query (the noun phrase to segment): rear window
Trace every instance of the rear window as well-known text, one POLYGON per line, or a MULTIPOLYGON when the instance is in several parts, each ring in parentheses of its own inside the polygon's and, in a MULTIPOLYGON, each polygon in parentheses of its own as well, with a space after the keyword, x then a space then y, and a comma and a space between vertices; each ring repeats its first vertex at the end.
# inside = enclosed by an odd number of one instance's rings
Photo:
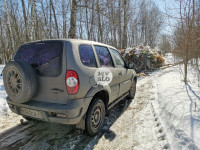
POLYGON ((62 52, 63 46, 62 42, 54 41, 50 41, 52 42, 44 42, 34 43, 23 45, 20 47, 14 59, 17 60, 22 60, 30 64, 33 68, 40 76, 53 77, 57 76, 61 73, 62 69, 62 52))

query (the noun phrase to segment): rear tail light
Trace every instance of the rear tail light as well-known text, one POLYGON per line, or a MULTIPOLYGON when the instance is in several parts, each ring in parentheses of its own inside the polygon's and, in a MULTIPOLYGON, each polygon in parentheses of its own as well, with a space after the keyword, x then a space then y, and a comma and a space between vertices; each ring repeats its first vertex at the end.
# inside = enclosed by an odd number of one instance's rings
POLYGON ((75 71, 71 70, 68 70, 66 74, 66 86, 68 93, 68 94, 72 95, 77 93, 79 89, 79 80, 78 75, 75 71))

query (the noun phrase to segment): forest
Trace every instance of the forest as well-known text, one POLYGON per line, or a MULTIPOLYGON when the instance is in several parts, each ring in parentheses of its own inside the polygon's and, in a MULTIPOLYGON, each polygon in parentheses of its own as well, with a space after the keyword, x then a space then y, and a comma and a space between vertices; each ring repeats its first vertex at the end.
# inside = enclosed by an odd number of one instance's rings
POLYGON ((146 0, 0 0, 0 62, 4 64, 10 60, 18 47, 23 43, 36 40, 48 39, 71 38, 83 39, 101 42, 115 47, 118 49, 123 49, 140 45, 149 46, 152 48, 159 48, 163 53, 170 52, 174 54, 176 59, 181 59, 185 66, 185 83, 187 76, 187 66, 189 62, 196 65, 196 71, 200 74, 199 68, 200 42, 200 0, 175 0, 171 1, 165 0, 161 0, 165 4, 164 11, 158 5, 158 1, 146 0), (163 32, 167 27, 170 28, 170 32, 163 32), (173 20, 173 23, 169 23, 169 20, 173 20))
POLYGON ((159 34, 163 25, 164 20, 161 12, 154 2, 149 0, 141 0, 143 1, 135 0, 0 0, 0 46, 1 62, 7 62, 20 44, 30 41, 46 39, 67 38, 77 38, 96 41, 114 46, 119 49, 135 46, 140 44, 143 45, 148 45, 153 48, 157 45, 159 34))

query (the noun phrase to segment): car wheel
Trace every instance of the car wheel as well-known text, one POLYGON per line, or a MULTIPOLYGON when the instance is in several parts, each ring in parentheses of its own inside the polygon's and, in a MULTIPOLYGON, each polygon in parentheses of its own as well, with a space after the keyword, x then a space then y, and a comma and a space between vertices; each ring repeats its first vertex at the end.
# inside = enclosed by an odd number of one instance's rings
POLYGON ((128 99, 129 98, 134 99, 136 91, 136 83, 134 79, 131 86, 131 87, 129 91, 128 99))
POLYGON ((86 129, 89 135, 93 136, 95 135, 103 128, 105 116, 105 105, 103 101, 100 98, 96 98, 91 104, 87 112, 86 121, 86 129))
POLYGON ((37 82, 36 75, 32 67, 27 63, 23 61, 10 61, 5 67, 3 71, 3 78, 5 89, 8 95, 8 96, 13 102, 18 103, 24 103, 28 101, 35 96, 37 89, 37 82))

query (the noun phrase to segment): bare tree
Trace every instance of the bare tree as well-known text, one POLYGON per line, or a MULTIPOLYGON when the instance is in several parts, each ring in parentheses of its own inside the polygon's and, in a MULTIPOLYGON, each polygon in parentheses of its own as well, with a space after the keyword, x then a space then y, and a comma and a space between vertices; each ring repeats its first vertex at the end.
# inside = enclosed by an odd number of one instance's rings
POLYGON ((128 25, 127 18, 127 0, 124 0, 123 3, 124 8, 123 6, 124 9, 123 12, 124 10, 124 19, 123 32, 123 38, 122 47, 125 48, 127 47, 127 23, 128 25))
POLYGON ((160 38, 160 41, 159 46, 158 44, 160 50, 165 53, 170 53, 172 49, 172 44, 170 40, 170 36, 169 38, 166 34, 162 34, 160 38))
POLYGON ((195 0, 180 0, 179 3, 179 7, 180 19, 177 27, 174 34, 175 35, 174 39, 175 43, 175 53, 181 57, 184 63, 184 82, 187 83, 188 64, 189 61, 192 57, 192 53, 194 50, 196 46, 195 45, 195 41, 193 38, 193 36, 195 32, 195 30, 194 30, 196 25, 195 24, 195 0))
POLYGON ((68 35, 70 38, 76 38, 76 23, 77 9, 77 0, 72 0, 71 16, 70 19, 70 27, 68 35))
POLYGON ((26 40, 27 42, 29 40, 28 31, 27 17, 26 12, 24 0, 21 0, 23 10, 23 14, 25 26, 25 30, 26 40))
POLYGON ((59 38, 59 31, 58 26, 57 19, 55 11, 54 5, 52 1, 53 0, 50 0, 50 5, 51 5, 54 17, 54 19, 56 27, 57 34, 57 38, 59 38))
POLYGON ((119 39, 118 46, 121 50, 122 46, 122 34, 121 23, 122 25, 121 20, 121 12, 122 14, 121 7, 121 0, 119 0, 118 3, 118 22, 119 20, 118 25, 118 37, 119 39))
POLYGON ((11 52, 14 51, 15 46, 14 41, 12 30, 11 25, 9 14, 8 9, 7 2, 8 1, 4 0, 4 10, 6 23, 8 34, 10 40, 11 46, 11 52))
POLYGON ((155 7, 153 1, 145 0, 140 1, 136 0, 87 0, 83 1, 79 0, 26 0, 17 1, 11 0, 8 1, 4 0, 4 4, 2 6, 0 2, 0 7, 4 7, 4 9, 0 9, 0 49, 0 58, 6 55, 10 57, 9 49, 13 49, 26 41, 43 39, 48 38, 58 38, 63 37, 87 39, 97 41, 114 46, 119 49, 140 44, 141 43, 153 46, 157 45, 157 38, 160 32, 160 26, 162 25, 162 21, 160 11, 155 7), (6 26, 6 30, 2 30, 5 28, 6 26))
POLYGON ((62 0, 62 10, 63 24, 63 38, 66 38, 66 0, 62 0))
POLYGON ((34 0, 32 1, 31 12, 31 21, 30 34, 30 38, 29 36, 30 40, 34 40, 34 31, 35 27, 36 15, 36 0, 34 0))

